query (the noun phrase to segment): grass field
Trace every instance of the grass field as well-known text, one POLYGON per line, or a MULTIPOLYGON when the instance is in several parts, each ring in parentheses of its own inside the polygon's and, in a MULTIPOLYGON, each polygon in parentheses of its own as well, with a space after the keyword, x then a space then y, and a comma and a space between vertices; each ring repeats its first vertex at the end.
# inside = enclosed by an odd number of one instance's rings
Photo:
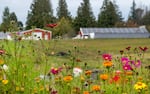
POLYGON ((88 39, 86 40, 61 40, 39 41, 18 41, 20 40, 13 41, 1 40, 0 49, 0 81, 1 81, 0 85, 1 91, 0 89, 0 94, 148 94, 150 93, 149 89, 144 89, 150 87, 150 81, 150 70, 144 67, 149 66, 150 56, 150 39, 98 39, 92 40, 88 39), (125 57, 135 61, 139 60, 143 63, 141 68, 136 68, 132 70, 127 71, 122 69, 120 58, 125 57), (98 79, 94 80, 89 76, 85 75, 87 70, 92 72, 92 69, 102 70, 103 72, 97 75, 103 74, 107 74, 109 76, 107 81, 102 80, 98 75, 98 79), (124 73, 131 72, 129 76, 124 75, 126 74, 121 74, 120 78, 122 78, 120 82, 116 84, 110 84, 110 80, 113 78, 115 70, 119 70, 124 73), (103 54, 110 54, 112 57, 113 66, 108 70, 102 64, 106 61, 102 58, 103 54), (76 67, 80 67, 83 71, 83 75, 84 80, 79 77, 73 77, 72 71, 76 67), (138 79, 143 79, 139 81, 147 84, 146 87, 142 87, 142 89, 138 89, 138 91, 134 90, 134 84, 140 80, 138 79), (51 76, 47 82, 46 77, 40 79, 40 75, 45 75, 49 72, 51 76), (149 48, 145 51, 141 51, 139 47, 144 48, 144 47, 149 48), (88 82, 91 81, 93 82, 86 87, 83 85, 88 82), (8 70, 3 69, 4 64, 8 65, 8 70), (71 75, 66 79, 68 81, 64 80, 67 75, 71 75), (58 68, 62 68, 62 71, 60 73, 58 68), (57 75, 53 74, 52 70, 57 74, 57 75), (123 54, 119 53, 123 50, 123 54), (130 47, 130 50, 126 49, 130 47), (2 51, 6 51, 3 54, 2 51))

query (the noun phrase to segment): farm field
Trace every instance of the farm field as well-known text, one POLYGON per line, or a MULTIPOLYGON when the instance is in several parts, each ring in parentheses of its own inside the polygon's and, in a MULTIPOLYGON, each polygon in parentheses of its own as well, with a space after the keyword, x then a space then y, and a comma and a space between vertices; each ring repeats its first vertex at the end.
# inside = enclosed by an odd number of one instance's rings
POLYGON ((1 40, 0 49, 0 94, 150 94, 150 63, 150 39, 98 39, 92 40, 86 39, 88 40, 66 40, 34 41, 28 40, 30 41, 17 40, 13 41, 1 40))

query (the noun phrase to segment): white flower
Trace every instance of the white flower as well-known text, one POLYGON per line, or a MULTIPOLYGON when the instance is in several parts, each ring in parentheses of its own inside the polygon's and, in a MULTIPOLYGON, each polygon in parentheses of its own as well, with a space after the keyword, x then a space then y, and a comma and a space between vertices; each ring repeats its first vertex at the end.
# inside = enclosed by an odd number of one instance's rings
POLYGON ((5 63, 2 68, 3 68, 4 71, 8 71, 8 67, 5 63))
POLYGON ((75 77, 80 76, 81 73, 82 75, 82 69, 78 68, 73 68, 73 73, 75 77))

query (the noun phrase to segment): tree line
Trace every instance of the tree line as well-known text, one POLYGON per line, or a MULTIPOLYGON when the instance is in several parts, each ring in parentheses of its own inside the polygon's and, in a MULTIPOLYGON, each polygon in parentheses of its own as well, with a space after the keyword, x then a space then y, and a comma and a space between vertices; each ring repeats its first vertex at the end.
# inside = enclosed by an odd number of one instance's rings
MULTIPOLYGON (((26 29, 41 28, 53 31, 53 37, 62 36, 72 37, 73 36, 77 34, 81 26, 82 27, 136 27, 142 25, 146 25, 148 29, 149 27, 150 29, 150 11, 146 6, 145 9, 141 8, 137 8, 135 1, 133 0, 128 18, 125 22, 123 16, 122 18, 122 13, 119 9, 119 7, 116 3, 115 0, 111 1, 112 0, 103 0, 103 3, 101 7, 98 16, 98 20, 94 15, 89 0, 83 0, 79 7, 78 6, 77 12, 75 17, 72 16, 68 9, 67 5, 66 0, 59 0, 57 10, 57 16, 54 16, 52 7, 51 0, 33 0, 32 4, 30 5, 30 9, 28 12, 25 28, 26 29), (53 28, 47 27, 47 24, 53 24, 53 23, 57 24, 57 26, 53 28)), ((21 21, 18 21, 17 17, 15 13, 15 12, 10 13, 8 7, 6 7, 3 12, 2 21, 0 25, 0 31, 9 32, 21 30, 23 30, 24 27, 21 21)))

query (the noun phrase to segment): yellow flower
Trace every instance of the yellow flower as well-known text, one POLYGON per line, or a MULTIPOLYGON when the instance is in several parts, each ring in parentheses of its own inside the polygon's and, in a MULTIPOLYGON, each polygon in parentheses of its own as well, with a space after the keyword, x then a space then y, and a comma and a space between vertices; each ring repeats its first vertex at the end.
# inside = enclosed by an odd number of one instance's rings
POLYGON ((72 81, 73 77, 72 79, 72 76, 68 75, 70 76, 66 76, 63 78, 65 82, 69 82, 72 81))
POLYGON ((44 86, 41 85, 40 87, 40 91, 43 91, 44 90, 44 86))
POLYGON ((141 82, 137 82, 134 86, 135 89, 137 90, 141 90, 147 88, 147 85, 146 84, 141 82))
POLYGON ((2 82, 4 85, 8 83, 8 80, 2 80, 2 82))
POLYGON ((20 90, 21 91, 23 92, 24 91, 24 87, 21 87, 20 90))
POLYGON ((4 63, 4 62, 1 58, 0 60, 0 65, 3 65, 4 63))
POLYGON ((17 91, 21 90, 20 89, 17 85, 16 90, 17 91))
POLYGON ((93 87, 92 85, 92 90, 95 91, 100 91, 100 86, 98 85, 94 85, 93 87))
POLYGON ((106 74, 101 74, 100 77, 100 79, 104 80, 108 80, 108 75, 106 74))

